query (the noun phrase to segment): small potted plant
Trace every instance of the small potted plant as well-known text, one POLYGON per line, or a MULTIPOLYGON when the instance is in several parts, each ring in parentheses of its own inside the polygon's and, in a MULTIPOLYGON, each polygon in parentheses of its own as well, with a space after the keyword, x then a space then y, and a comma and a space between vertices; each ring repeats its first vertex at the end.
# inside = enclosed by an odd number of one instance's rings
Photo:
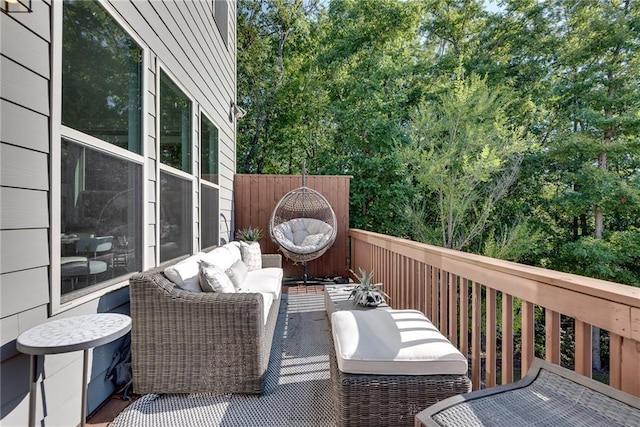
POLYGON ((353 297, 354 306, 359 304, 360 305, 370 307, 376 307, 385 302, 385 298, 389 298, 385 292, 376 285, 370 283, 374 273, 372 270, 368 275, 365 270, 360 268, 360 278, 359 276, 360 283, 355 286, 351 292, 348 298, 349 299, 353 297))
POLYGON ((243 263, 246 265, 249 271, 260 269, 262 268, 261 248, 259 242, 262 237, 262 230, 260 229, 249 226, 249 227, 236 231, 236 239, 240 241, 240 249, 243 263))
POLYGON ((248 242, 246 243, 254 242, 258 242, 262 237, 262 230, 258 228, 254 228, 250 226, 249 227, 236 231, 236 238, 241 241, 248 242))

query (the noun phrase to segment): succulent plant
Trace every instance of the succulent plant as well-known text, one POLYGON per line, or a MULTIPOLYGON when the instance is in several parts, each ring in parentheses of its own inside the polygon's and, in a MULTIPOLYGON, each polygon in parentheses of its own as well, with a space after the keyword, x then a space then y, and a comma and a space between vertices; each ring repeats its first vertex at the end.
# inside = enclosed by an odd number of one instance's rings
POLYGON ((247 242, 255 242, 259 241, 262 237, 262 230, 258 228, 254 228, 250 226, 249 227, 236 231, 236 239, 247 242))
POLYGON ((354 306, 359 304, 365 306, 377 306, 385 302, 385 298, 389 298, 385 292, 376 285, 371 283, 374 272, 372 271, 368 274, 361 267, 360 269, 359 284, 355 285, 348 298, 353 298, 354 306))

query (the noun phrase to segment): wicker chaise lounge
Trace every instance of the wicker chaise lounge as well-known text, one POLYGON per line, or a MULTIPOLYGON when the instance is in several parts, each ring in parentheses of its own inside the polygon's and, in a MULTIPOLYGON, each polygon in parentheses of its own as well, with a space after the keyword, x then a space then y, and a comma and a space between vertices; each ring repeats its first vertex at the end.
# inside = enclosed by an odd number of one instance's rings
POLYGON ((540 359, 535 359, 530 369, 524 378, 514 383, 481 390, 449 398, 431 406, 418 414, 415 419, 415 426, 462 426, 466 427, 489 426, 640 426, 640 399, 564 368, 549 363, 540 359))

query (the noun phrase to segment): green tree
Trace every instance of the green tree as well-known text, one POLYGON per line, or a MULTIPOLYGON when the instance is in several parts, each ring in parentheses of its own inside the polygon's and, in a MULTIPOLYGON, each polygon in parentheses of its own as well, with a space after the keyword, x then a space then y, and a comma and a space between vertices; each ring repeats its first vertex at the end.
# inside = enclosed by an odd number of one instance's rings
MULTIPOLYGON (((638 82, 640 29, 638 25, 640 15, 637 2, 589 0, 576 7, 575 3, 559 0, 555 8, 561 15, 558 33, 563 40, 557 72, 559 112, 572 129, 562 129, 566 140, 559 144, 560 151, 567 143, 576 148, 578 164, 573 162, 572 181, 566 183, 567 198, 579 203, 569 203, 581 217, 582 236, 580 240, 563 244, 556 266, 567 268, 566 259, 574 256, 574 267, 584 273, 611 280, 623 278, 618 272, 624 260, 610 239, 618 235, 606 217, 615 215, 616 211, 625 210, 623 200, 638 199, 640 188, 631 184, 637 181, 638 169, 628 170, 626 156, 637 157, 639 118, 637 112, 640 105, 638 82), (605 268, 592 268, 603 264, 590 262, 594 254, 610 261, 605 268), (586 234, 587 216, 591 216, 592 238, 586 234)), ((593 328, 593 364, 596 371, 601 369, 599 328, 593 328)))
MULTIPOLYGON (((419 189, 422 198, 437 207, 434 218, 419 218, 426 228, 421 238, 428 240, 439 234, 439 245, 459 250, 468 250, 489 226, 497 202, 505 196, 517 177, 523 155, 532 148, 528 134, 523 126, 511 124, 506 112, 509 107, 511 96, 507 88, 489 87, 484 79, 472 73, 467 79, 461 72, 454 79, 442 82, 433 100, 422 102, 411 123, 412 144, 404 153, 410 179, 419 189)), ((409 209, 414 215, 419 212, 414 203, 409 209)))
POLYGON ((411 197, 411 187, 406 185, 401 174, 401 165, 394 152, 396 144, 406 144, 405 128, 409 115, 410 106, 416 101, 411 96, 415 70, 415 51, 421 14, 419 4, 414 1, 400 2, 393 0, 360 1, 352 0, 333 0, 328 11, 323 49, 318 57, 319 66, 326 74, 325 86, 329 97, 328 110, 331 122, 332 143, 329 151, 325 153, 322 172, 348 174, 354 177, 351 184, 350 215, 352 226, 400 236, 406 232, 406 222, 401 208, 406 200, 411 197))
POLYGON ((312 64, 310 52, 317 48, 318 34, 318 20, 322 17, 323 9, 320 0, 271 0, 267 1, 251 0, 240 0, 238 8, 238 103, 249 112, 238 124, 238 170, 248 173, 293 173, 294 164, 299 167, 308 154, 309 133, 304 129, 311 122, 309 115, 324 110, 316 105, 324 99, 318 86, 310 89, 312 75, 309 70, 312 64))

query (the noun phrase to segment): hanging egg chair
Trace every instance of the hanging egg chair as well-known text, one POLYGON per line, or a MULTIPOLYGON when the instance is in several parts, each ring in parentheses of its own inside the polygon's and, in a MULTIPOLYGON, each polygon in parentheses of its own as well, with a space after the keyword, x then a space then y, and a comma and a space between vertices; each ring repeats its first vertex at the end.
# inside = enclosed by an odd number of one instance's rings
POLYGON ((319 192, 306 186, 306 178, 303 166, 302 186, 290 191, 281 198, 274 209, 269 222, 269 233, 271 238, 286 257, 295 263, 301 263, 304 268, 304 279, 306 285, 306 263, 323 255, 334 244, 337 233, 337 220, 334 212, 326 198, 319 192))

